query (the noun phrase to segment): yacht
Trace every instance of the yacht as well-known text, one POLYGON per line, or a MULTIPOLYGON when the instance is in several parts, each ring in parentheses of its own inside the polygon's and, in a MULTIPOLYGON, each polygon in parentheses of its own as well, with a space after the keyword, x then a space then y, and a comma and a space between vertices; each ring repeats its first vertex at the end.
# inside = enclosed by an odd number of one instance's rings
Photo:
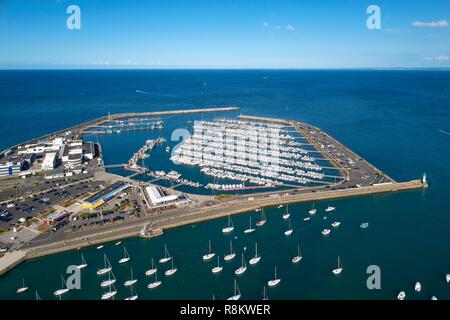
POLYGON ((322 235, 326 236, 330 234, 331 230, 329 229, 325 229, 327 228, 323 229, 321 233, 322 233, 322 235))
POLYGON ((245 229, 244 232, 246 234, 252 233, 256 230, 253 228, 252 227, 251 215, 250 214, 249 221, 249 228, 245 229))
POLYGON ((450 283, 450 274, 446 274, 446 282, 449 283, 450 283))
POLYGON ((289 211, 289 207, 290 206, 286 205, 286 211, 282 216, 283 219, 285 220, 289 219, 290 215, 289 211))
POLYGON ((19 294, 27 291, 28 290, 28 286, 25 285, 24 279, 21 280, 23 280, 22 283, 22 287, 18 288, 16 291, 17 294, 19 294))
POLYGON ((117 291, 113 284, 109 286, 109 291, 103 294, 102 293, 101 300, 107 300, 113 298, 117 293, 117 291))
POLYGON ((291 222, 289 218, 289 226, 288 231, 287 229, 284 233, 285 236, 290 236, 293 232, 293 230, 291 226, 291 222))
POLYGON ((138 298, 137 292, 135 290, 132 284, 130 288, 131 293, 132 294, 128 297, 123 300, 137 300, 138 298))
POLYGON ((415 285, 415 291, 417 292, 421 292, 422 287, 420 282, 416 282, 415 285))
POLYGON ((432 296, 431 299, 432 300, 438 300, 436 296, 432 296))
POLYGON ((360 227, 362 229, 364 229, 368 227, 369 225, 369 223, 365 222, 361 224, 360 227))
POLYGON ((266 221, 267 221, 266 218, 264 211, 264 209, 262 209, 261 214, 261 218, 257 223, 256 221, 256 225, 257 227, 261 227, 261 226, 265 225, 266 221))
POLYGON ((339 227, 341 223, 342 222, 336 221, 332 223, 331 226, 335 228, 339 227))
POLYGON ((81 269, 80 270, 88 266, 84 258, 84 256, 85 255, 81 254, 81 264, 79 265, 77 265, 77 269, 81 269))
POLYGON ((157 271, 155 274, 155 281, 150 283, 149 283, 147 287, 150 289, 156 288, 157 287, 161 285, 163 283, 160 281, 158 281, 157 275, 157 271))
POLYGON ((59 297, 68 292, 70 290, 67 287, 67 285, 61 273, 61 288, 53 292, 54 295, 59 297))
POLYGON ((235 274, 238 275, 240 275, 244 273, 247 269, 244 256, 244 253, 242 253, 242 264, 240 268, 239 266, 239 268, 235 270, 235 274))
POLYGON ((332 212, 336 210, 336 208, 331 206, 328 206, 325 210, 325 212, 330 213, 328 212, 332 212))
POLYGON ((165 275, 168 276, 170 276, 176 273, 177 272, 177 268, 175 267, 174 266, 174 259, 172 259, 171 263, 172 261, 172 264, 171 269, 165 271, 165 275))
POLYGON ((307 222, 311 220, 311 217, 306 217, 302 220, 306 222, 307 222))
POLYGON ((275 265, 274 274, 274 279, 268 281, 268 285, 269 287, 273 287, 277 285, 281 282, 281 279, 277 277, 277 268, 275 265))
POLYGON ((103 248, 105 246, 103 245, 99 245, 101 246, 97 246, 96 249, 99 250, 103 248))
POLYGON ((300 250, 299 244, 298 243, 298 248, 297 255, 293 257, 291 261, 293 262, 291 263, 298 263, 302 260, 302 256, 300 250))
POLYGON ((171 260, 173 258, 170 255, 166 245, 165 246, 165 255, 163 259, 162 257, 159 261, 160 264, 163 264, 171 260))
POLYGON ((124 257, 119 260, 118 263, 121 264, 127 263, 130 259, 130 256, 125 246, 124 247, 124 257))
POLYGON ((283 207, 283 205, 279 205, 277 208, 279 209, 283 207))
POLYGON ((235 255, 234 250, 233 252, 232 242, 230 239, 230 253, 224 256, 224 260, 226 261, 230 261, 234 259, 235 255))
POLYGON ((257 245, 256 241, 255 243, 255 255, 254 257, 250 259, 249 263, 250 265, 254 265, 258 263, 260 261, 261 257, 262 256, 258 256, 257 245))
POLYGON ((232 221, 231 219, 231 215, 229 215, 228 220, 228 226, 223 228, 222 231, 224 233, 229 233, 233 231, 234 230, 234 226, 232 221))
POLYGON ((314 203, 312 209, 311 209, 307 212, 311 215, 313 215, 317 213, 317 209, 314 208, 314 203))
POLYGON ((406 295, 404 291, 402 291, 398 294, 397 299, 400 300, 404 300, 406 297, 406 295))
POLYGON ((223 269, 222 265, 221 267, 220 264, 220 258, 218 255, 217 260, 217 266, 212 269, 212 273, 218 273, 222 271, 223 269))
POLYGON ((124 282, 124 286, 126 286, 126 287, 134 285, 138 280, 139 279, 134 279, 133 276, 133 270, 131 267, 131 276, 130 280, 128 280, 124 282))
POLYGON ((111 265, 105 253, 104 255, 104 268, 100 269, 97 271, 97 275, 102 275, 107 273, 111 271, 112 269, 111 265))
POLYGON ((157 268, 154 262, 154 260, 152 257, 151 261, 152 265, 150 269, 148 269, 145 273, 146 276, 150 276, 157 272, 157 268))
POLYGON ((343 271, 343 267, 342 267, 340 262, 340 258, 338 255, 338 261, 337 268, 333 269, 332 271, 334 275, 338 275, 343 271))
POLYGON ((241 294, 236 280, 235 278, 234 283, 234 295, 228 298, 227 300, 239 300, 241 298, 241 294))
POLYGON ((102 281, 100 284, 101 287, 107 287, 115 283, 116 281, 116 279, 112 271, 112 269, 108 274, 108 280, 102 281))
POLYGON ((207 254, 203 255, 203 257, 202 257, 204 261, 207 261, 211 259, 216 255, 214 254, 216 253, 212 252, 211 245, 211 240, 209 240, 209 250, 207 254))
POLYGON ((118 246, 123 242, 119 241, 115 243, 115 246, 118 246))

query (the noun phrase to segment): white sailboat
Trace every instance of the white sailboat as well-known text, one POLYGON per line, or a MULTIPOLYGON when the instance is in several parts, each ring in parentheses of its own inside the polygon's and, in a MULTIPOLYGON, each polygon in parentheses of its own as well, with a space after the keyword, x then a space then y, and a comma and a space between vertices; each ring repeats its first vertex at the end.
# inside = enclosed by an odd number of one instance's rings
POLYGON ((160 264, 163 264, 171 260, 173 258, 170 255, 166 245, 165 246, 165 255, 163 259, 162 257, 159 261, 160 264))
POLYGON ((118 246, 123 242, 119 241, 115 243, 115 246, 118 246))
POLYGON ((135 290, 133 285, 131 285, 130 289, 130 293, 131 293, 129 297, 128 297, 123 300, 137 300, 138 298, 137 292, 135 290))
POLYGON ((417 292, 421 292, 422 287, 420 282, 416 282, 415 285, 415 291, 417 292))
POLYGON ((119 260, 118 263, 121 264, 127 263, 130 259, 131 258, 125 246, 124 247, 124 257, 119 260))
POLYGON ((103 248, 104 246, 105 245, 100 245, 95 248, 98 250, 99 250, 103 248))
POLYGON ((398 294, 397 299, 400 300, 404 300, 406 297, 406 293, 403 291, 402 291, 398 294))
POLYGON ((147 287, 150 289, 156 288, 157 287, 161 285, 163 283, 160 281, 158 281, 157 272, 155 274, 155 281, 150 283, 149 283, 147 287))
POLYGON ((339 227, 341 223, 342 222, 336 221, 332 223, 331 226, 335 228, 339 227))
POLYGON ((282 216, 283 219, 286 220, 290 218, 289 207, 290 206, 286 205, 286 211, 282 216))
POLYGON ((53 293, 54 295, 59 297, 68 292, 70 290, 67 287, 67 285, 61 273, 61 288, 54 291, 53 293))
POLYGON ((172 259, 171 263, 172 261, 172 264, 171 269, 165 271, 165 275, 168 276, 170 276, 176 273, 177 272, 177 268, 174 265, 174 259, 172 259))
POLYGON ((154 262, 153 256, 151 260, 152 265, 150 269, 148 269, 145 273, 146 276, 150 276, 157 272, 157 268, 154 262))
POLYGON ((82 255, 81 253, 81 264, 79 265, 77 265, 77 269, 81 270, 82 269, 87 267, 88 265, 85 260, 84 257, 83 253, 82 255))
POLYGON ((220 258, 218 255, 217 260, 217 266, 213 268, 212 269, 212 273, 218 273, 222 271, 223 269, 222 265, 221 267, 220 264, 220 258))
POLYGON ((283 205, 278 205, 277 209, 278 208, 279 209, 283 207, 283 205))
POLYGON ((334 275, 338 275, 343 271, 343 267, 342 267, 340 262, 340 258, 338 255, 338 261, 337 268, 333 269, 332 271, 334 275))
POLYGON ((101 287, 108 287, 116 282, 116 279, 112 271, 112 269, 108 274, 108 280, 102 281, 100 284, 101 287))
POLYGON ((265 225, 266 221, 267 221, 266 218, 264 211, 264 209, 262 209, 261 214, 261 218, 257 223, 256 221, 256 225, 257 227, 261 227, 261 226, 265 225))
POLYGON ((17 294, 19 294, 27 291, 28 290, 28 286, 25 285, 25 282, 23 278, 22 281, 23 279, 22 283, 22 287, 18 288, 16 291, 17 294))
POLYGON ((336 210, 336 208, 332 206, 328 206, 325 210, 326 213, 328 213, 336 210))
POLYGON ((133 276, 133 270, 131 267, 131 278, 128 280, 124 282, 124 286, 126 286, 126 287, 134 285, 138 280, 139 279, 134 279, 133 276))
POLYGON ((275 265, 274 272, 274 279, 268 281, 268 285, 269 287, 273 287, 277 285, 282 281, 280 280, 282 279, 278 278, 277 273, 277 268, 275 265))
POLYGON ((104 255, 104 268, 100 269, 97 271, 97 275, 102 275, 107 273, 111 271, 112 268, 110 263, 105 253, 104 255))
POLYGON ((235 274, 238 275, 240 275, 244 273, 247 269, 246 263, 245 260, 244 253, 242 253, 242 264, 240 268, 239 266, 239 268, 235 270, 235 274))
POLYGON ((224 233, 229 233, 233 231, 234 230, 234 226, 232 221, 231 219, 231 215, 229 215, 228 218, 228 226, 223 228, 222 231, 224 233))
POLYGON ((449 283, 450 283, 450 274, 446 274, 446 282, 449 283))
POLYGON ((103 294, 102 293, 101 300, 107 300, 113 298, 117 293, 117 291, 114 285, 110 285, 109 287, 109 291, 103 294))
POLYGON ((253 228, 252 229, 252 224, 251 215, 249 217, 249 228, 245 229, 244 232, 246 234, 252 233, 256 230, 253 228))
POLYGON ((331 230, 326 228, 324 229, 323 229, 321 233, 322 233, 322 235, 326 236, 330 234, 331 230))
POLYGON ((249 264, 251 265, 255 265, 260 261, 261 257, 262 256, 258 256, 257 243, 256 241, 255 244, 255 255, 254 257, 250 259, 249 264))
POLYGON ((230 253, 224 256, 224 260, 226 261, 230 261, 234 259, 235 258, 235 254, 233 250, 232 243, 231 239, 230 241, 230 253))
POLYGON ((311 220, 311 217, 306 217, 302 220, 306 222, 307 222, 311 220))
POLYGON ((291 226, 291 221, 289 218, 289 226, 288 231, 287 229, 284 233, 285 236, 290 236, 293 232, 293 230, 291 226))
POLYGON ((302 260, 302 256, 300 250, 299 243, 298 246, 298 251, 296 256, 295 256, 291 259, 292 263, 298 263, 302 260))
POLYGON ((203 255, 202 259, 204 260, 202 261, 207 261, 211 259, 216 255, 214 254, 216 253, 212 252, 211 244, 211 240, 209 240, 209 250, 207 254, 203 255))
POLYGON ((314 202, 312 208, 313 209, 311 209, 307 212, 311 215, 313 215, 317 213, 317 210, 314 206, 314 202))
POLYGON ((263 299, 261 300, 269 300, 267 293, 266 287, 264 285, 263 292, 263 299))
POLYGON ((239 300, 241 298, 241 294, 236 280, 235 278, 234 283, 234 295, 228 298, 227 300, 239 300))

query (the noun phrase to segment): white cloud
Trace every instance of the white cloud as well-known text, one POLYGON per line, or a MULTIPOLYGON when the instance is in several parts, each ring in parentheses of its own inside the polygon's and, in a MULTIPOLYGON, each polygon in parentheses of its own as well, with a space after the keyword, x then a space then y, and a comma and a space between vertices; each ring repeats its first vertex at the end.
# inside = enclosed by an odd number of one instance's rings
POLYGON ((289 24, 285 25, 284 27, 280 25, 271 25, 271 24, 267 22, 263 22, 263 27, 268 28, 272 28, 278 30, 284 29, 291 32, 296 30, 296 29, 293 25, 289 24))
POLYGON ((429 57, 425 57, 424 59, 428 61, 440 61, 438 62, 448 61, 449 59, 450 58, 446 55, 439 55, 441 56, 429 57))
POLYGON ((290 24, 286 25, 285 28, 289 31, 295 31, 296 30, 295 27, 290 24))
POLYGON ((413 27, 426 28, 443 28, 450 27, 450 24, 445 20, 438 20, 440 21, 423 22, 419 21, 415 21, 411 24, 413 27))
POLYGON ((265 27, 269 27, 269 23, 265 22, 263 22, 263 26, 265 27))

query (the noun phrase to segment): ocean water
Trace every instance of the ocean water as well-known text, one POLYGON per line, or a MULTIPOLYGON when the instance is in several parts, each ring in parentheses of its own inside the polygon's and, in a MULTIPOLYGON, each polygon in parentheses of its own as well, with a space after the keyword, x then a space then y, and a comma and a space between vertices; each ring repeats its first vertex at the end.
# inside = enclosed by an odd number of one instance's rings
MULTIPOLYGON (((433 294, 440 299, 450 299, 450 285, 445 282, 445 274, 450 272, 450 231, 449 198, 450 172, 448 165, 450 148, 450 71, 290 71, 286 70, 208 71, 183 70, 179 71, 0 71, 0 111, 2 115, 0 149, 111 112, 150 111, 235 105, 241 108, 242 113, 299 120, 313 124, 326 131, 395 179, 401 181, 419 178, 426 171, 430 184, 429 190, 363 197, 334 201, 337 211, 324 219, 323 210, 329 203, 315 203, 320 212, 307 224, 302 221, 311 203, 291 206, 294 235, 287 239, 283 234, 286 227, 279 209, 273 208, 267 210, 268 224, 251 235, 242 234, 248 223, 248 213, 235 217, 235 233, 225 236, 220 231, 227 220, 217 220, 170 230, 163 237, 151 240, 133 239, 123 241, 133 259, 126 265, 117 265, 123 248, 107 244, 104 249, 111 261, 117 278, 118 300, 130 294, 122 284, 128 277, 131 265, 139 281, 136 288, 140 298, 155 299, 193 298, 198 299, 225 298, 233 294, 234 270, 240 265, 239 254, 245 249, 247 261, 253 254, 255 240, 262 256, 259 266, 249 267, 245 274, 237 278, 243 299, 260 299, 266 281, 272 278, 275 264, 282 281, 279 286, 268 290, 270 299, 393 299, 400 290, 406 290, 407 299, 429 299, 433 294), (163 282, 162 286, 152 291, 145 287, 152 280, 142 274, 150 266, 150 257, 161 258, 165 243, 169 246, 179 271, 168 280, 161 272, 170 266, 162 266, 159 276, 163 282), (218 275, 213 275, 210 270, 216 262, 205 263, 201 259, 207 248, 208 239, 212 240, 214 249, 221 257, 227 252, 230 238, 234 243, 238 257, 218 275), (381 270, 381 290, 368 290, 366 286, 366 267, 377 264, 381 270), (325 239, 319 231, 335 220, 343 223, 325 239), (301 245, 303 261, 295 266, 289 261, 296 252, 297 242, 301 245), (338 278, 331 274, 339 254, 345 270, 338 278), (422 283, 422 293, 416 294, 413 288, 416 280, 422 283), (359 228, 360 223, 368 221, 370 225, 365 231, 359 228)), ((53 299, 51 292, 60 286, 60 276, 68 265, 80 263, 80 250, 51 256, 24 263, 0 278, 0 299, 33 299, 35 289, 43 299, 53 299), (31 291, 21 296, 14 294, 24 277, 31 291)), ((102 264, 102 252, 92 248, 82 250, 89 265, 82 273, 82 289, 70 291, 63 299, 98 299, 102 292, 95 272, 102 264)), ((118 154, 128 146, 123 141, 117 149, 118 154)))

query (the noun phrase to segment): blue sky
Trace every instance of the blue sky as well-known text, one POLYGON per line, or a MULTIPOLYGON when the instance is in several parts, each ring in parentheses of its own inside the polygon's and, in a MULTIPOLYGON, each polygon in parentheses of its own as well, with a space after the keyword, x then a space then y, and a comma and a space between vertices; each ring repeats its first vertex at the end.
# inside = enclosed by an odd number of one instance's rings
POLYGON ((0 0, 0 68, 282 68, 354 68, 377 67, 450 67, 450 0, 375 0, 371 1, 355 0, 131 0, 80 0, 0 0), (66 26, 66 8, 73 3, 81 8, 81 30, 69 30, 66 26), (369 30, 366 26, 367 15, 366 10, 370 4, 377 4, 381 10, 381 30, 369 30))

